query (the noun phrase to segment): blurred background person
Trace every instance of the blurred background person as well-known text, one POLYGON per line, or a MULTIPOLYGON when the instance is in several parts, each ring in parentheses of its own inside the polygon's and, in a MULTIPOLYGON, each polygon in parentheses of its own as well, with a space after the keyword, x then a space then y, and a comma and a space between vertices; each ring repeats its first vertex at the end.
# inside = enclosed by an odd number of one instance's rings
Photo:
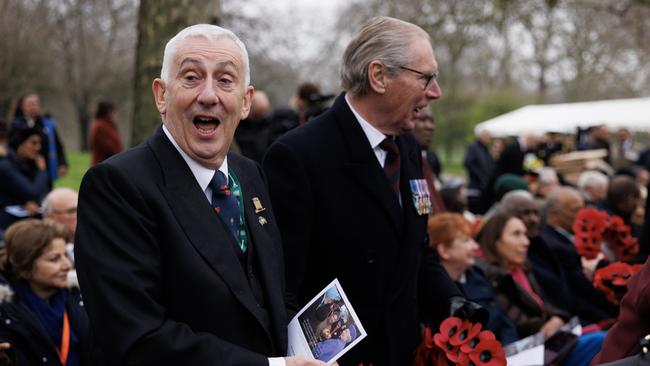
POLYGON ((565 136, 563 134, 556 132, 549 132, 544 135, 543 141, 539 146, 536 153, 539 158, 543 160, 545 166, 548 166, 550 162, 554 155, 564 152, 566 148, 564 145, 565 136))
POLYGON ((488 130, 483 130, 477 133, 475 141, 467 147, 463 164, 467 172, 469 178, 468 193, 468 207, 471 212, 475 214, 484 214, 490 208, 490 198, 489 186, 492 173, 494 169, 494 160, 490 152, 491 135, 488 130))
POLYGON ((440 161, 436 153, 430 148, 435 128, 435 122, 430 108, 426 107, 421 109, 416 115, 412 132, 420 148, 423 162, 422 166, 423 174, 429 189, 430 199, 432 207, 431 214, 441 213, 446 211, 444 203, 439 193, 438 186, 440 181, 441 167, 440 161))
MULTIPOLYGON (((524 337, 541 331, 547 339, 557 332, 565 323, 569 314, 555 306, 545 298, 535 278, 527 263, 527 255, 529 244, 524 223, 514 215, 499 211, 486 222, 479 234, 479 242, 485 259, 477 262, 496 292, 501 305, 516 326, 520 337, 524 337)), ((605 336, 605 332, 594 332, 579 337, 576 344, 562 363, 564 365, 588 365, 591 360, 599 351, 605 336)))
POLYGON ((474 266, 477 252, 479 247, 472 237, 470 225, 462 215, 455 213, 444 213, 431 216, 428 222, 428 231, 430 246, 438 253, 439 261, 449 275, 456 283, 467 299, 476 302, 489 312, 489 318, 485 327, 495 333, 496 337, 503 345, 511 343, 519 339, 515 325, 505 313, 499 304, 491 287, 481 270, 474 266))
POLYGON ((528 249, 530 242, 526 235, 526 228, 523 222, 513 214, 502 212, 497 212, 489 218, 480 231, 478 237, 484 260, 480 260, 477 264, 484 273, 496 292, 502 305, 510 319, 514 321, 520 336, 525 337, 537 332, 542 331, 547 338, 559 330, 564 323, 568 314, 554 306, 542 297, 542 292, 533 274, 529 269, 527 262, 528 249))
POLYGON ((626 175, 617 175, 611 179, 607 191, 606 199, 600 207, 610 215, 616 215, 622 218, 625 224, 631 228, 631 233, 635 238, 639 238, 640 228, 631 221, 634 214, 641 202, 641 191, 638 185, 634 179, 626 175))
POLYGON ((461 179, 453 179, 445 182, 440 190, 440 196, 447 211, 449 212, 461 214, 470 224, 475 224, 477 217, 467 209, 467 191, 461 179))
POLYGON ((544 199, 555 189, 561 186, 559 178, 554 168, 548 167, 543 167, 538 171, 537 180, 537 185, 535 191, 535 196, 540 199, 544 199))
POLYGON ((629 167, 634 163, 638 161, 640 153, 641 147, 636 144, 629 129, 624 127, 617 129, 616 140, 610 150, 611 164, 615 171, 617 171, 629 167))
POLYGON ((265 152, 270 143, 270 123, 271 105, 267 94, 263 91, 259 90, 255 90, 251 102, 251 107, 248 117, 240 122, 235 132, 235 139, 242 155, 261 163, 265 152))
POLYGON ((585 171, 581 173, 577 181, 577 187, 584 201, 585 206, 597 207, 601 206, 606 197, 609 181, 609 177, 603 173, 593 170, 589 171, 585 171))
POLYGON ((58 133, 56 120, 50 116, 46 115, 41 115, 40 103, 40 99, 37 93, 33 92, 29 92, 22 96, 18 101, 9 135, 10 143, 14 137, 19 135, 20 131, 29 128, 34 128, 38 130, 41 135, 41 145, 39 153, 45 160, 48 174, 50 187, 58 177, 66 175, 68 170, 68 166, 63 145, 58 133))
POLYGON ((578 191, 572 188, 562 187, 550 194, 544 208, 545 216, 543 225, 540 234, 542 239, 555 254, 565 274, 567 283, 572 293, 572 312, 580 317, 584 324, 595 323, 608 319, 616 317, 617 313, 616 307, 609 303, 602 292, 593 286, 592 282, 593 274, 602 256, 591 260, 584 259, 577 251, 573 239, 573 226, 579 210, 584 207, 584 203, 578 191))
POLYGON ((500 202, 497 211, 513 215, 519 218, 526 227, 526 234, 530 243, 528 249, 528 261, 529 269, 532 270, 540 287, 543 296, 557 307, 569 313, 572 306, 571 291, 566 283, 566 276, 562 267, 552 250, 540 236, 541 216, 541 203, 535 199, 530 192, 523 190, 515 190, 507 193, 500 202))
POLYGON ((587 130, 586 134, 578 144, 577 150, 586 150, 603 149, 607 151, 607 155, 602 159, 609 164, 611 163, 610 156, 610 132, 608 126, 605 124, 601 124, 603 125, 593 126, 587 130))
POLYGON ((11 299, 0 304, 0 308, 5 319, 0 325, 0 340, 11 343, 10 353, 15 365, 59 365, 74 366, 92 365, 91 359, 93 351, 91 343, 90 326, 77 288, 71 289, 67 288, 67 274, 71 267, 71 262, 67 257, 65 247, 69 234, 63 225, 49 221, 27 219, 12 225, 6 232, 6 246, 0 252, 1 285, 10 288, 14 295, 11 299))
POLYGON ((0 158, 0 230, 4 230, 12 223, 22 218, 40 214, 40 202, 50 189, 50 183, 46 168, 45 159, 40 154, 42 132, 33 126, 32 128, 23 128, 13 132, 9 148, 5 157, 0 158), (7 212, 8 206, 13 213, 7 212))
POLYGON ((74 265, 74 239, 77 221, 77 212, 78 192, 69 188, 57 188, 48 193, 43 200, 42 205, 43 218, 52 220, 65 226, 70 234, 68 242, 66 246, 67 253, 74 265))
POLYGON ((321 114, 329 108, 324 104, 333 98, 335 94, 322 94, 320 87, 316 83, 310 82, 303 82, 298 87, 296 94, 291 103, 296 110, 298 114, 300 125, 321 114))
POLYGON ((124 147, 117 126, 116 117, 117 113, 114 104, 106 99, 98 103, 94 120, 90 130, 89 146, 91 153, 91 165, 95 165, 122 151, 124 147))

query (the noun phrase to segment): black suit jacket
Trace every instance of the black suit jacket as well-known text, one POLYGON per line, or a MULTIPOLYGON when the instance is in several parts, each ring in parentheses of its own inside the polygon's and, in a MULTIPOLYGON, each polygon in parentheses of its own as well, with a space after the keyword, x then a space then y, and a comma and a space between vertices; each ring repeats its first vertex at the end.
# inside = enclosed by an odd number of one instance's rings
POLYGON ((564 272, 568 286, 571 290, 571 298, 569 302, 571 306, 570 312, 575 315, 578 315, 585 324, 598 322, 602 320, 616 317, 617 313, 617 308, 608 302, 604 294, 599 290, 595 288, 582 271, 582 263, 573 243, 566 236, 549 226, 544 226, 540 232, 540 237, 553 252, 564 272))
POLYGON ((508 143, 497 160, 494 167, 493 181, 496 181, 502 174, 510 173, 522 176, 525 172, 523 165, 525 153, 522 149, 518 139, 515 138, 508 143))
POLYGON ((284 355, 286 346, 286 316, 282 270, 283 266, 279 235, 259 166, 247 159, 233 154, 228 155, 229 168, 237 175, 242 187, 247 224, 254 248, 259 280, 264 290, 265 304, 257 304, 247 277, 238 259, 232 235, 214 211, 187 165, 162 130, 159 130, 145 142, 90 169, 83 180, 80 192, 78 225, 75 247, 79 279, 94 333, 104 353, 110 355, 114 365, 268 365, 267 356, 284 355), (266 210, 258 214, 254 212, 253 197, 257 197, 266 210), (266 322, 262 308, 267 310, 270 321, 266 322), (259 216, 266 218, 267 224, 260 224, 259 216))
POLYGON ((437 261, 432 251, 425 251, 427 215, 418 215, 413 204, 409 179, 423 179, 421 153, 414 138, 409 134, 396 138, 400 151, 402 208, 357 121, 341 94, 329 111, 279 138, 269 149, 263 163, 269 182, 269 187, 283 239, 288 295, 296 305, 302 306, 332 280, 338 278, 369 336, 338 361, 343 366, 371 362, 375 365, 408 365, 420 338, 418 310, 418 277, 424 273, 426 281, 420 283, 430 298, 428 312, 439 319, 448 310, 446 300, 460 292, 437 261), (422 266, 424 252, 427 266, 422 266))

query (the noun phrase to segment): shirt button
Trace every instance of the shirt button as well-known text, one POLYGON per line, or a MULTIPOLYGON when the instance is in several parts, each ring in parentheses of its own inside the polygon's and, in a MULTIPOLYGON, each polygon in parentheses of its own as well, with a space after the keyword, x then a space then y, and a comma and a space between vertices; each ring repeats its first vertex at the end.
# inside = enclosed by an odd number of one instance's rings
POLYGON ((42 361, 43 363, 47 363, 48 360, 47 357, 42 357, 42 361))
POLYGON ((5 322, 5 324, 9 325, 10 323, 11 325, 11 320, 10 319, 6 319, 5 322))

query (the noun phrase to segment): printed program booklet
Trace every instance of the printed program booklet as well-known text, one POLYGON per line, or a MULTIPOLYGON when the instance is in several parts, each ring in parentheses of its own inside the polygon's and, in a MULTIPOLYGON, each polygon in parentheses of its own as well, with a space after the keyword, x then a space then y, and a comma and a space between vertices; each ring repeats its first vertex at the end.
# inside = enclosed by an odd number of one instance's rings
POLYGON ((309 302, 290 322, 288 328, 288 355, 301 355, 323 361, 330 365, 352 348, 367 335, 360 321, 345 294, 338 280, 334 280, 309 302))

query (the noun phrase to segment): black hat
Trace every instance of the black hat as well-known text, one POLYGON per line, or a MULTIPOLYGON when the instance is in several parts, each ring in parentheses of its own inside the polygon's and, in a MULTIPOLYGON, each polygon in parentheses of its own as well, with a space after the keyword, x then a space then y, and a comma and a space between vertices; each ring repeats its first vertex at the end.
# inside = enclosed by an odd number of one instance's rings
POLYGON ((15 150, 30 137, 34 135, 43 136, 39 128, 33 127, 29 127, 25 128, 14 128, 10 131, 9 146, 15 150))

